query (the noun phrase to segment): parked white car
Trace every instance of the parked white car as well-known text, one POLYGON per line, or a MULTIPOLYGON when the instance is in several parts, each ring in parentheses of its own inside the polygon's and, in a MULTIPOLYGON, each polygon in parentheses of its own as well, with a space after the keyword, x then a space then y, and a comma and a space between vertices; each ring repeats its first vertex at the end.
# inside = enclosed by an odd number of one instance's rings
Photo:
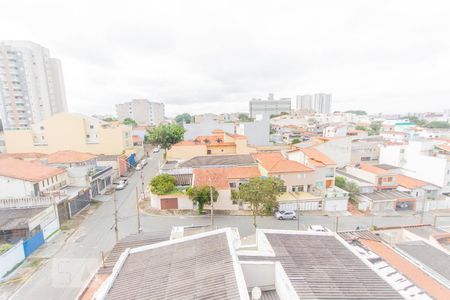
POLYGON ((293 211, 287 211, 281 210, 283 211, 278 211, 275 213, 275 217, 279 220, 292 220, 296 219, 296 213, 293 211))
POLYGON ((307 231, 320 232, 332 232, 329 229, 321 225, 310 225, 307 230, 307 231))
POLYGON ((139 162, 136 166, 135 170, 138 171, 142 170, 142 164, 140 163, 139 162))
POLYGON ((142 167, 146 166, 148 162, 147 161, 145 158, 143 159, 142 159, 140 163, 142 167))

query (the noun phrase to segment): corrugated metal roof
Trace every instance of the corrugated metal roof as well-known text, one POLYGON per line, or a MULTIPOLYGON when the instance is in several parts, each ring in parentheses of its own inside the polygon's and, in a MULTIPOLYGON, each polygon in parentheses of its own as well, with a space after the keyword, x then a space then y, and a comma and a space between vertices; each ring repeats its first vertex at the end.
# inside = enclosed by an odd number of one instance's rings
POLYGON ((126 260, 106 298, 112 300, 145 299, 224 299, 240 299, 232 258, 225 232, 185 241, 130 254, 126 260))
POLYGON ((110 274, 119 257, 123 253, 126 248, 134 248, 142 246, 149 245, 160 242, 165 241, 170 239, 170 233, 154 232, 148 233, 143 233, 131 235, 124 238, 117 242, 105 259, 104 266, 98 269, 98 274, 110 274))
MULTIPOLYGON (((284 234, 266 233, 267 238, 275 252, 275 257, 265 257, 266 260, 280 261, 291 283, 300 299, 404 299, 393 288, 366 265, 354 254, 333 236, 294 234, 284 234)), ((239 258, 245 260, 252 260, 248 256, 239 258)), ((261 256, 256 259, 261 261, 261 256)))
POLYGON ((29 229, 28 221, 36 215, 48 207, 36 207, 38 208, 10 209, 0 209, 0 230, 29 229))
POLYGON ((198 156, 186 161, 179 166, 182 167, 190 167, 194 168, 207 167, 211 167, 216 166, 214 167, 225 166, 242 166, 255 165, 256 163, 251 155, 216 155, 212 156, 198 156))
POLYGON ((340 232, 338 233, 344 240, 349 241, 355 240, 360 238, 368 240, 380 241, 381 240, 379 236, 367 230, 357 230, 355 231, 350 231, 340 232))

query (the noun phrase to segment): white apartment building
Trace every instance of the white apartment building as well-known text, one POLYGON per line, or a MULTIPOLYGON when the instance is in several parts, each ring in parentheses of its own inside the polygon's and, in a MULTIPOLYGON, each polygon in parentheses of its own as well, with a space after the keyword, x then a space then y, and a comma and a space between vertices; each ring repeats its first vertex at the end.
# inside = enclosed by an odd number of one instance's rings
POLYGON ((163 103, 153 102, 146 99, 134 99, 131 101, 116 105, 117 116, 120 122, 127 118, 130 118, 134 120, 139 124, 144 125, 149 125, 156 126, 160 124, 164 121, 165 109, 163 103))
POLYGON ((48 49, 29 41, 2 41, 0 44, 0 117, 2 120, 4 128, 29 128, 31 124, 41 121, 56 113, 67 111, 67 106, 64 83, 62 72, 61 64, 59 60, 51 57, 48 49))
POLYGON ((291 113, 291 98, 286 98, 274 99, 273 93, 270 93, 267 100, 257 99, 253 99, 249 102, 250 116, 251 118, 255 118, 258 115, 262 115, 270 117, 272 115, 278 115, 282 113, 291 113))
POLYGON ((438 149, 441 143, 442 145, 442 141, 424 140, 412 140, 407 144, 402 144, 386 145, 380 148, 380 163, 384 164, 388 164, 403 168, 403 173, 408 176, 428 182, 441 187, 443 193, 450 192, 450 152, 438 149))
POLYGON ((313 110, 313 95, 297 95, 296 98, 296 109, 299 110, 313 110))
POLYGON ((319 94, 314 94, 314 111, 318 113, 322 113, 327 114, 331 112, 331 94, 317 93, 319 94))
POLYGON ((296 110, 312 110, 318 113, 325 114, 329 114, 331 111, 331 94, 319 93, 314 94, 297 95, 296 100, 296 110))

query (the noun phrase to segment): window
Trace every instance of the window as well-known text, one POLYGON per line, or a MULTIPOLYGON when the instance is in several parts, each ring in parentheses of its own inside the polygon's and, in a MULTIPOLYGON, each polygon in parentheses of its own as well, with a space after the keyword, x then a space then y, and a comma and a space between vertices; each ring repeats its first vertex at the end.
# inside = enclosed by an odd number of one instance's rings
POLYGON ((94 125, 90 125, 90 129, 94 129, 94 125))
POLYGON ((47 179, 47 185, 50 185, 50 182, 48 178, 47 179))
POLYGON ((86 138, 90 138, 90 135, 88 134, 87 133, 86 138))
POLYGON ((40 126, 40 130, 44 130, 44 126, 40 126))
POLYGON ((235 188, 236 187, 236 183, 234 182, 230 182, 230 188, 235 188))

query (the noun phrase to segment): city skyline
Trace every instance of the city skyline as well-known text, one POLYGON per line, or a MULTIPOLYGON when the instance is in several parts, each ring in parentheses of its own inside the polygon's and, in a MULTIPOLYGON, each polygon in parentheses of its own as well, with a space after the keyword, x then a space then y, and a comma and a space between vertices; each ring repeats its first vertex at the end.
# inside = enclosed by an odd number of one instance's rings
POLYGON ((32 3, 21 9, 22 1, 2 5, 12 13, 0 20, 2 39, 30 40, 50 49, 53 56, 62 60, 69 111, 89 114, 114 112, 116 104, 139 98, 165 103, 168 117, 187 111, 191 113, 248 111, 248 102, 253 98, 262 98, 271 91, 282 98, 288 97, 293 99, 300 94, 329 93, 333 94, 333 110, 361 109, 373 113, 398 113, 445 110, 450 94, 445 79, 450 77, 450 46, 444 37, 450 22, 446 17, 447 5, 433 6, 403 1, 392 3, 384 2, 346 6, 328 1, 311 4, 285 2, 277 8, 258 1, 258 14, 253 14, 254 4, 240 4, 239 12, 235 11, 233 4, 214 5, 200 2, 171 4, 151 2, 144 7, 125 8, 107 2, 109 14, 102 19, 102 24, 98 25, 96 16, 106 3, 76 3, 62 8, 51 1, 42 1, 39 5, 32 3), (81 12, 72 15, 75 7, 81 12), (418 26, 418 20, 427 25, 418 26), (85 22, 76 21, 81 16, 85 22), (313 21, 320 17, 320 24, 313 21), (406 4, 409 12, 403 12, 406 4), (397 15, 402 15, 401 24, 397 15))

